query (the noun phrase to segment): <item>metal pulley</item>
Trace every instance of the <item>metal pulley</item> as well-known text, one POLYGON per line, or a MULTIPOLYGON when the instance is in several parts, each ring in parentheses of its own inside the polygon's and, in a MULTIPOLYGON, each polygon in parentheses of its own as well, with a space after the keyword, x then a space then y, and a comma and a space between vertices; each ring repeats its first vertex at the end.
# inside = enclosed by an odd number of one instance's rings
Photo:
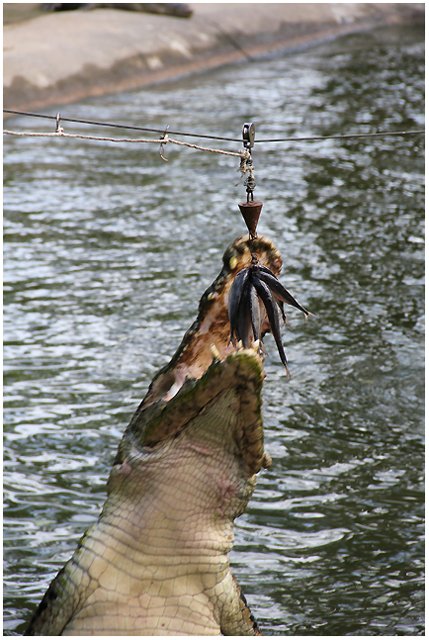
POLYGON ((242 135, 243 143, 244 147, 250 151, 254 147, 255 131, 255 127, 254 123, 244 123, 242 130, 242 135))

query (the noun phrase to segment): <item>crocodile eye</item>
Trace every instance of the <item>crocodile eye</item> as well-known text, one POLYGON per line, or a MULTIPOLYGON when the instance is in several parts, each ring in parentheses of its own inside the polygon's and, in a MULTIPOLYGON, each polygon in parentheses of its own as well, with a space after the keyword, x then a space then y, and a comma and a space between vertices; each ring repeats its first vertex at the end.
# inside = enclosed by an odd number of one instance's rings
POLYGON ((230 339, 233 344, 240 340, 244 347, 248 347, 252 341, 262 340, 261 331, 262 324, 261 320, 259 300, 263 303, 270 327, 271 332, 275 340, 282 363, 287 369, 287 358, 283 346, 280 333, 280 313, 284 321, 285 319, 283 304, 288 304, 300 310, 308 317, 309 312, 303 307, 296 300, 277 278, 269 268, 256 264, 242 270, 238 272, 230 288, 228 304, 228 311, 231 329, 230 334, 230 339))

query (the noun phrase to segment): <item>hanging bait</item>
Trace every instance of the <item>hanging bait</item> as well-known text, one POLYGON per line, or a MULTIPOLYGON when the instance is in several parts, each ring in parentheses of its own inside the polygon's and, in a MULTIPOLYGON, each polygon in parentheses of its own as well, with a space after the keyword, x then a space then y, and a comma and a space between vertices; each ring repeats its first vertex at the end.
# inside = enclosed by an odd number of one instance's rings
MULTIPOLYGON (((239 271, 234 280, 229 291, 228 310, 230 325, 230 341, 234 344, 240 340, 244 347, 248 347, 257 340, 262 340, 263 335, 262 327, 266 318, 261 316, 263 306, 269 327, 277 346, 281 361, 287 370, 287 359, 282 342, 280 330, 280 316, 285 323, 286 317, 284 310, 284 304, 290 305, 298 309, 308 316, 309 312, 302 306, 298 302, 281 283, 270 269, 259 264, 257 256, 252 253, 252 265, 239 271)), ((256 183, 252 155, 255 138, 255 125, 251 123, 244 123, 242 131, 243 144, 246 154, 241 158, 240 169, 243 174, 248 174, 245 183, 246 187, 247 199, 238 205, 249 232, 249 241, 257 239, 257 227, 263 203, 254 200, 254 191, 256 183)))
POLYGON ((242 302, 243 296, 247 289, 247 285, 250 275, 250 269, 242 269, 236 276, 229 292, 228 311, 231 329, 230 340, 232 341, 235 334, 243 334, 243 327, 238 331, 238 319, 243 317, 243 306, 242 302), (242 308, 240 313, 240 304, 242 308))
POLYGON ((254 341, 262 339, 262 326, 260 300, 265 309, 270 329, 276 343, 282 364, 287 368, 287 359, 282 342, 280 331, 280 315, 285 321, 284 303, 299 309, 308 317, 309 313, 281 283, 270 269, 258 264, 253 265, 239 271, 232 284, 229 295, 228 310, 231 328, 230 338, 231 342, 241 341, 244 347, 248 347, 254 341))

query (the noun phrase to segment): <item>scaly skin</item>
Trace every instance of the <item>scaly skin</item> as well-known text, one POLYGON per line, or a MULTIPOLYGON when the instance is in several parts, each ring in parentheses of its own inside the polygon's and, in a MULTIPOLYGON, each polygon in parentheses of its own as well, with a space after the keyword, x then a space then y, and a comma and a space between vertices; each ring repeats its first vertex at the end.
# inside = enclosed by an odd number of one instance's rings
MULTIPOLYGON (((233 520, 244 511, 253 491, 258 471, 269 463, 263 447, 263 430, 261 414, 262 360, 256 349, 236 350, 229 345, 229 324, 226 313, 228 294, 234 275, 250 262, 249 240, 241 238, 224 253, 224 269, 202 298, 197 320, 185 336, 171 363, 158 374, 124 434, 108 483, 108 496, 98 521, 83 536, 75 553, 53 581, 29 625, 27 635, 259 635, 259 631, 229 567, 228 555, 233 543, 233 520)), ((282 260, 275 248, 267 239, 258 238, 252 246, 264 264, 278 271, 282 260)))

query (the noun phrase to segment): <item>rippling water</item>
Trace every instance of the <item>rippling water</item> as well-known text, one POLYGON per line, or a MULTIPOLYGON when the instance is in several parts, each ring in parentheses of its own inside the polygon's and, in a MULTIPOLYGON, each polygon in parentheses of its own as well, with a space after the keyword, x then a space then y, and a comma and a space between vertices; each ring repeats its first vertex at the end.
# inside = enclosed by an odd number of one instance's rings
MULTIPOLYGON (((257 145, 254 155, 258 185, 255 194, 265 202, 259 230, 276 241, 285 259, 284 283, 318 316, 306 322, 292 310, 285 340, 293 379, 287 383, 272 340, 267 338, 267 378, 263 394, 267 449, 275 460, 272 470, 262 473, 247 513, 238 520, 232 564, 265 635, 423 635, 423 216, 423 138, 384 138, 355 141, 333 140, 312 144, 257 145)), ((62 563, 70 557, 83 530, 96 518, 105 496, 105 483, 121 434, 155 372, 168 361, 196 313, 198 298, 219 271, 224 247, 244 229, 236 204, 244 194, 235 159, 168 147, 168 164, 150 147, 32 139, 5 139, 5 349, 5 633, 22 633, 24 624, 62 563)), ((260 137, 423 127, 424 33, 413 29, 392 29, 343 39, 304 53, 222 70, 158 88, 80 103, 63 109, 67 115, 240 136, 243 121, 254 120, 260 137)), ((12 128, 46 129, 45 121, 15 120, 12 128)))

